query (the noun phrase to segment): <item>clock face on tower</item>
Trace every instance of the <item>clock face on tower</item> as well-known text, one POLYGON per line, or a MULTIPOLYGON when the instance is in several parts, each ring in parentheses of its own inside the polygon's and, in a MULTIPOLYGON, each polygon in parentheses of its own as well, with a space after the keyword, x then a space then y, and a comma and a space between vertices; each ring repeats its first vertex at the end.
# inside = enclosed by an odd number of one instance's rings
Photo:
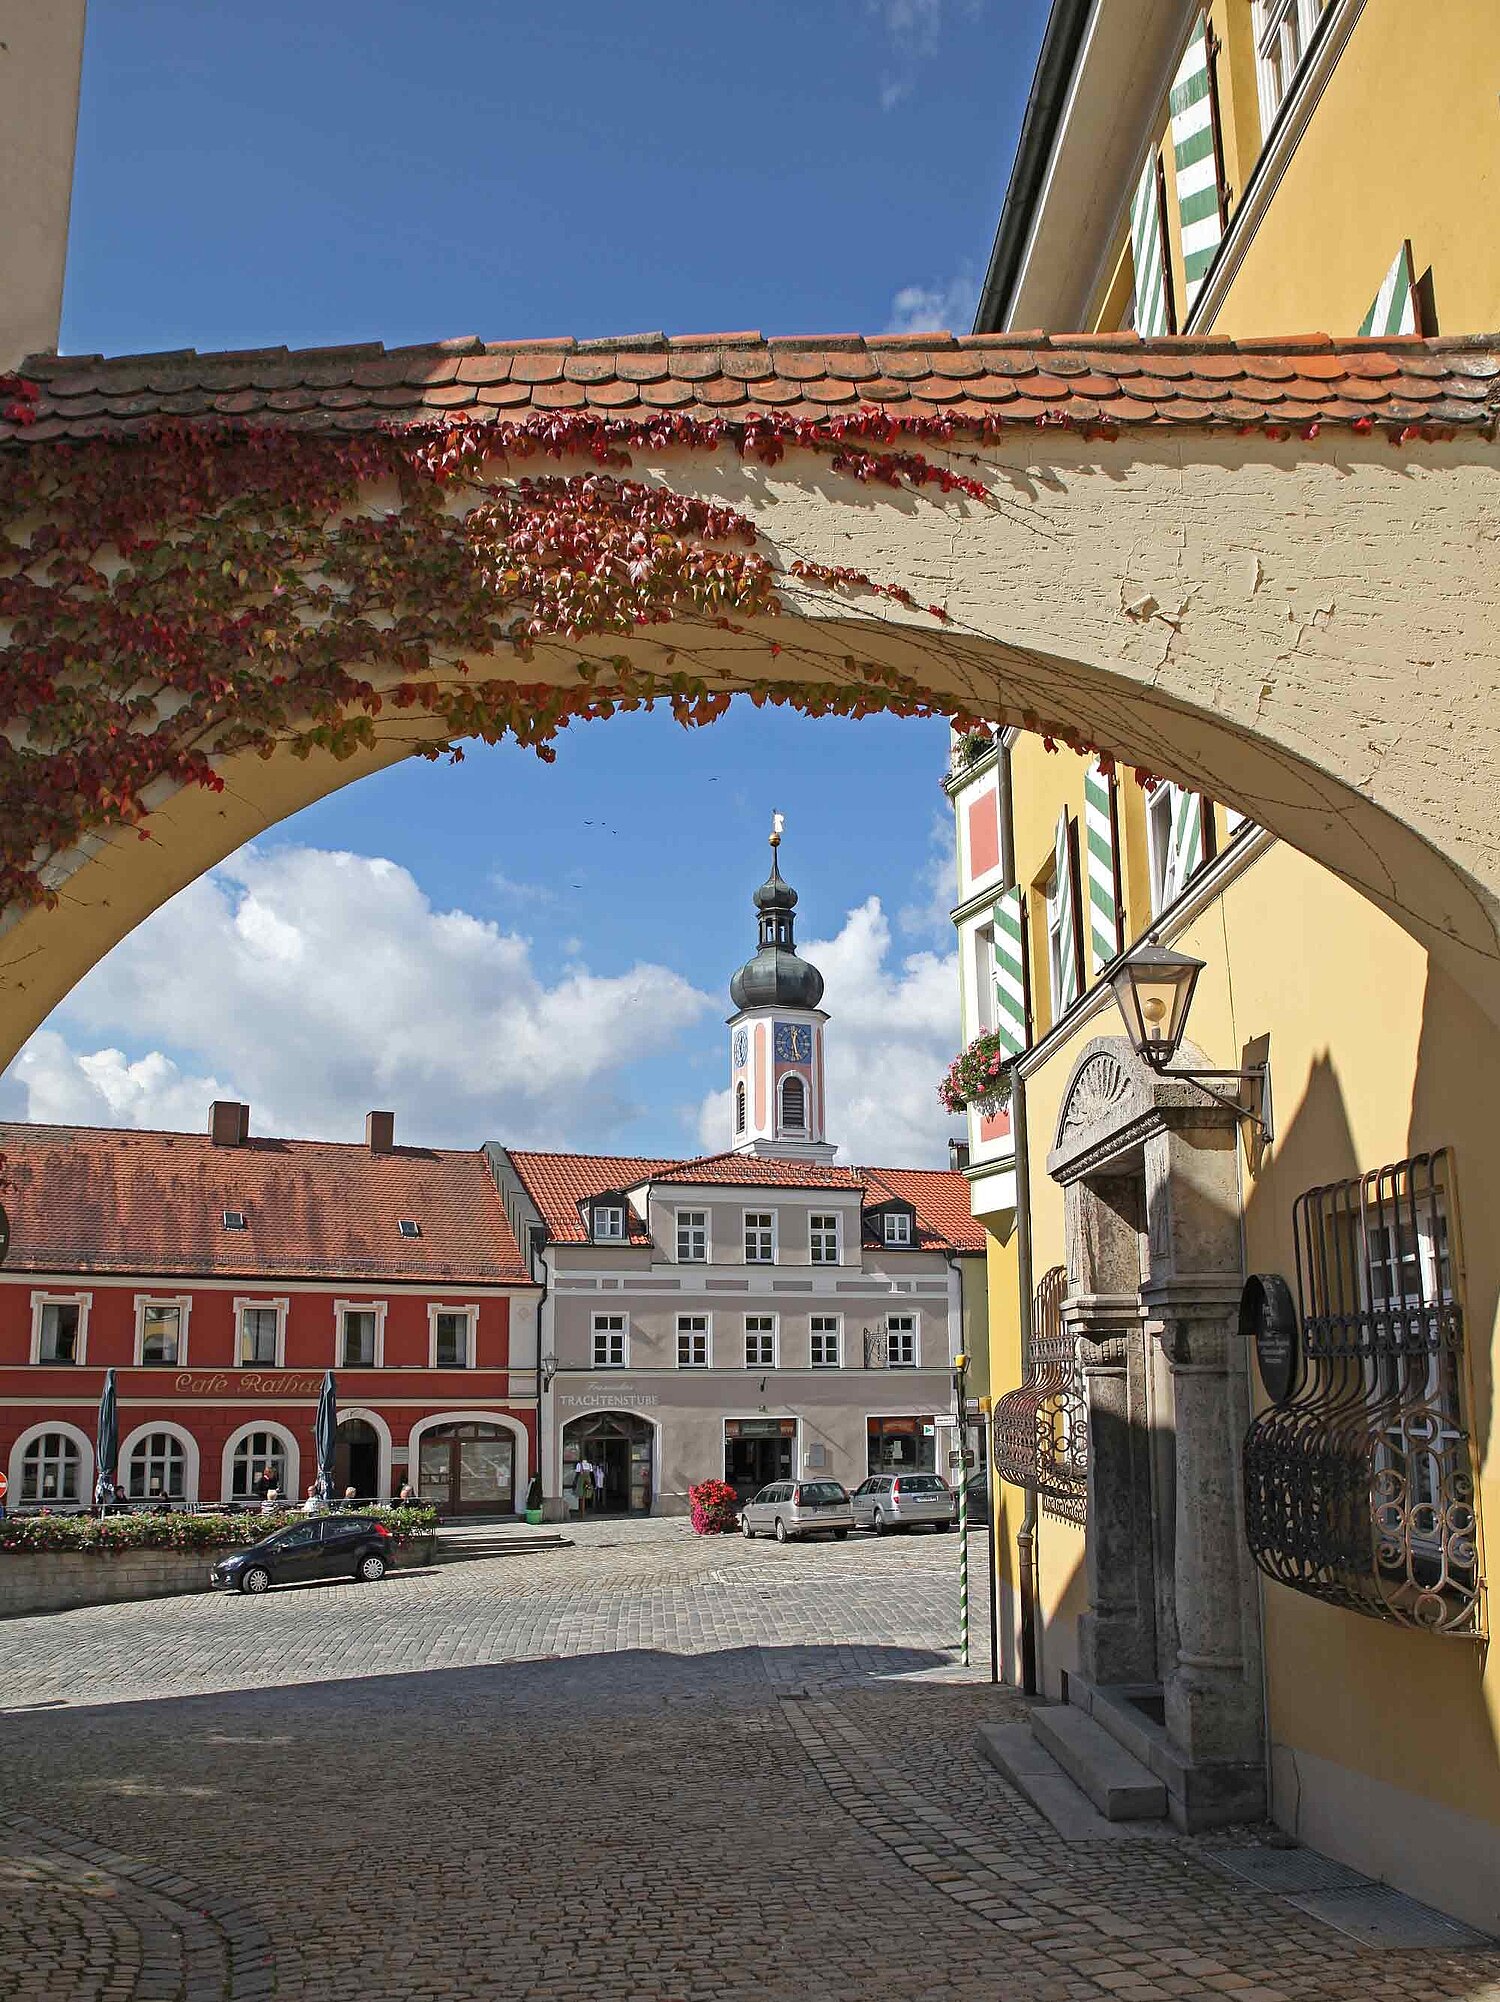
POLYGON ((777 1062, 810 1063, 812 1040, 811 1030, 807 1025, 776 1023, 774 1052, 777 1062))
POLYGON ((733 1061, 736 1067, 742 1067, 746 1064, 748 1055, 748 1036, 746 1030, 742 1028, 736 1032, 733 1043, 733 1061))

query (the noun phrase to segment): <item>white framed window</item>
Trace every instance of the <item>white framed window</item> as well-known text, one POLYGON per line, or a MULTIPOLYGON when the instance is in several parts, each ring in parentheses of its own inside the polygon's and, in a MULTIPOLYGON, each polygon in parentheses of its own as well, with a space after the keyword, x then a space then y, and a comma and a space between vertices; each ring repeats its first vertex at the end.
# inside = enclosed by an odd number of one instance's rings
POLYGON ((806 1082, 798 1073, 789 1073, 782 1079, 780 1088, 781 1126, 783 1132, 794 1134, 806 1133, 808 1127, 806 1082))
POLYGON ((679 1369, 705 1369, 709 1368, 710 1338, 709 1317, 705 1315, 678 1315, 677 1320, 677 1365, 679 1369))
POLYGON ((595 1313, 592 1318, 592 1364, 595 1369, 623 1369, 627 1366, 628 1346, 628 1317, 620 1313, 595 1313))
POLYGON ((85 1501, 83 1451, 69 1431, 45 1430, 34 1435, 26 1446, 21 1461, 20 1502, 44 1505, 85 1501))
POLYGON ((996 1027, 995 987, 996 977, 996 961, 994 929, 992 924, 982 924, 975 927, 971 936, 973 980, 974 1017, 976 1033, 989 1033, 996 1027))
POLYGON ((1066 893, 1066 877, 1062 871, 1054 870, 1046 885, 1045 896, 1049 982, 1049 992, 1053 998, 1054 1016, 1061 1016, 1069 1004, 1073 973, 1070 899, 1066 893))
POLYGON ((888 1314, 886 1321, 887 1366, 891 1368, 915 1368, 917 1364, 917 1320, 914 1314, 888 1314))
POLYGON ((755 1211, 744 1214, 744 1258, 746 1263, 761 1263, 770 1264, 775 1262, 777 1244, 776 1213, 755 1211))
POLYGON ((337 1300, 334 1307, 337 1331, 336 1350, 340 1367, 383 1367, 383 1345, 386 1303, 337 1300))
POLYGON ((815 1315, 810 1320, 810 1362, 813 1369, 836 1369, 841 1367, 841 1317, 834 1315, 815 1315))
POLYGON ((238 1298, 234 1301, 236 1321, 236 1359, 239 1367, 281 1367, 284 1361, 285 1327, 288 1302, 284 1299, 264 1300, 238 1298))
POLYGON ((473 1306, 456 1307, 435 1305, 429 1307, 430 1335, 430 1368, 470 1368, 475 1366, 475 1333, 478 1309, 473 1306))
POLYGON ((705 1210, 681 1210, 676 1213, 676 1230, 677 1262, 682 1263, 695 1263, 706 1262, 708 1257, 708 1216, 705 1210))
POLYGON ((907 1210, 888 1211, 883 1218, 883 1242, 890 1247, 909 1248, 913 1242, 912 1216, 907 1210))
POLYGON ((32 1295, 32 1362, 52 1365, 77 1365, 86 1361, 87 1323, 92 1296, 88 1293, 60 1294, 39 1292, 32 1295))
POLYGON ((1159 914, 1175 893, 1171 890, 1172 856, 1173 788, 1164 783, 1157 785, 1147 796, 1145 801, 1152 914, 1159 914))
POLYGON ((624 1206, 616 1204, 601 1204, 594 1207, 592 1214, 592 1236, 594 1242, 624 1242, 626 1235, 626 1222, 624 1206))
POLYGON ((777 1367, 778 1337, 777 1317, 773 1315, 756 1315, 745 1317, 745 1365, 747 1369, 777 1367))
POLYGON ((135 1296, 136 1322, 135 1361, 141 1367, 185 1367, 187 1362, 187 1340, 191 1301, 190 1296, 166 1298, 135 1296))
POLYGON ((186 1451, 180 1438, 168 1431, 152 1431, 141 1436, 131 1448, 125 1467, 125 1490, 129 1500, 183 1500, 186 1492, 186 1451))
POLYGON ((840 1219, 838 1213, 813 1213, 809 1220, 811 1264, 838 1264, 840 1260, 840 1219))
POLYGON ((1254 16, 1258 81, 1263 140, 1270 134, 1314 37, 1329 0, 1255 0, 1254 16))

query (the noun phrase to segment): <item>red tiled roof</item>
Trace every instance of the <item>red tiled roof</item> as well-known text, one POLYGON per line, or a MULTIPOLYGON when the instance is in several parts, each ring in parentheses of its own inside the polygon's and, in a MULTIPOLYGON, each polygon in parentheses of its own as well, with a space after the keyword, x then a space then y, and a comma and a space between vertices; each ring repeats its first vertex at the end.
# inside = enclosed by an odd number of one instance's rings
MULTIPOLYGON (((757 1186, 862 1191, 862 1210, 894 1198, 909 1201, 918 1212, 917 1248, 983 1252, 985 1235, 970 1213, 968 1184, 960 1174, 945 1170, 871 1169, 727 1153, 687 1160, 580 1155, 509 1150, 509 1157, 555 1241, 580 1244, 589 1242, 577 1205, 587 1196, 633 1188, 647 1181, 685 1186, 757 1186)), ((632 1212, 629 1242, 643 1246, 652 1240, 632 1212)))
POLYGON ((968 1181, 956 1171, 864 1167, 857 1170, 868 1190, 866 1207, 873 1207, 889 1197, 909 1202, 917 1212, 920 1240, 929 1233, 958 1252, 983 1253, 987 1247, 984 1229, 972 1216, 968 1181))
MULTIPOLYGON (((558 1242, 586 1243, 590 1241, 577 1205, 585 1197, 632 1188, 675 1162, 657 1157, 616 1157, 506 1149, 507 1155, 522 1183, 541 1214, 550 1238, 558 1242)), ((642 1221, 631 1211, 628 1242, 647 1246, 651 1241, 642 1221)))
POLYGON ((19 372, 41 390, 31 427, 0 421, 0 439, 35 442, 126 433, 159 419, 229 419, 344 433, 451 416, 503 423, 559 411, 646 418, 663 411, 739 420, 767 410, 818 418, 873 405, 907 416, 952 417, 958 424, 1067 422, 1114 426, 1387 426, 1492 427, 1500 416, 1500 336, 1335 338, 1320 334, 1259 339, 1021 334, 766 337, 749 332, 667 338, 659 334, 586 342, 563 339, 486 344, 472 336, 388 351, 380 343, 299 351, 276 348, 200 355, 193 350, 130 356, 33 356, 19 372))
POLYGON ((378 1155, 360 1145, 259 1138, 231 1148, 191 1134, 0 1123, 0 1143, 9 1183, 4 1198, 13 1230, 6 1270, 415 1281, 530 1284, 499 1196, 481 1153, 403 1147, 378 1155), (224 1211, 243 1211, 248 1229, 228 1232, 221 1222, 224 1211), (417 1220, 422 1235, 405 1239, 396 1226, 402 1217, 417 1220))

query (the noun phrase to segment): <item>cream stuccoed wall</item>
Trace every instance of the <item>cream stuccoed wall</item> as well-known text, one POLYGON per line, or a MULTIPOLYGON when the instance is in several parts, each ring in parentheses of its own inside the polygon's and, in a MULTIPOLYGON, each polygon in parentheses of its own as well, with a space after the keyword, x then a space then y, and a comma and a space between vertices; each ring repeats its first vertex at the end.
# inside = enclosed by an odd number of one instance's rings
POLYGON ((12 367, 29 354, 56 350, 61 314, 85 18, 85 0, 0 0, 0 231, 0 372, 12 367))

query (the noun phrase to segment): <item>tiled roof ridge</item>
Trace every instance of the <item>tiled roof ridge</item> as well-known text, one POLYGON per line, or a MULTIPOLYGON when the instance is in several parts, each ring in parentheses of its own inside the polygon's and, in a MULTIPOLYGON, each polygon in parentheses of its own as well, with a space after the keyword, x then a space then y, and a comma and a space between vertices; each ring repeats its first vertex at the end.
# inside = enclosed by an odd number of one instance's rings
POLYGON ((732 424, 760 415, 831 419, 874 407, 900 418, 947 419, 957 430, 1073 423, 1108 435, 1158 425, 1306 430, 1315 425, 1422 432, 1494 427, 1500 416, 1500 333, 1439 336, 1179 336, 1145 340, 1137 334, 763 334, 736 331, 668 336, 660 331, 592 341, 562 338, 484 343, 476 335, 392 348, 376 342, 296 351, 280 347, 201 353, 193 349, 131 355, 33 355, 19 370, 38 390, 30 424, 0 420, 0 441, 43 444, 61 438, 126 435, 168 419, 345 433, 459 419, 500 425, 568 413, 656 422, 669 412, 732 424))
MULTIPOLYGON (((364 1155, 373 1153, 366 1140, 339 1141, 330 1139, 261 1134, 253 1134, 232 1145, 217 1144, 208 1133, 182 1129, 148 1128, 8 1120, 0 1120, 0 1136, 17 1134, 54 1135, 80 1137, 106 1136, 119 1138, 194 1142, 225 1155, 270 1147, 306 1149, 323 1148, 344 1150, 364 1155)), ((446 1147, 399 1141, 390 1148, 377 1151, 374 1158, 437 1156, 464 1159, 481 1157, 481 1148, 446 1147)))

